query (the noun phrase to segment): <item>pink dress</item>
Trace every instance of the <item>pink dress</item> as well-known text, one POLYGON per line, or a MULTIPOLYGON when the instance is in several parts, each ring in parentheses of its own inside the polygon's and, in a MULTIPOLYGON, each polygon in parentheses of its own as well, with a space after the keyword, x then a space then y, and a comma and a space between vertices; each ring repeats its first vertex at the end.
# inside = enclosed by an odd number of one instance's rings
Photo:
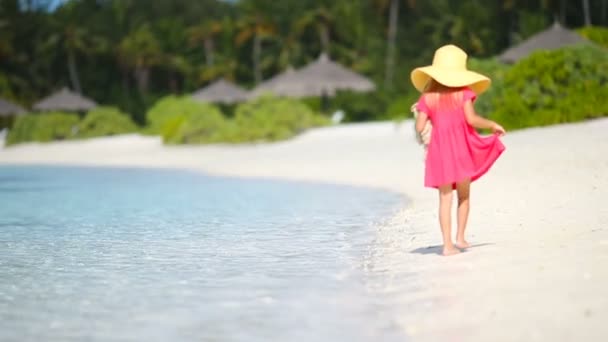
POLYGON ((418 110, 427 114, 433 126, 430 142, 428 147, 425 165, 425 186, 435 188, 449 183, 455 189, 456 183, 470 178, 473 182, 487 172, 505 149, 498 136, 494 135, 485 137, 480 136, 472 126, 467 123, 464 112, 464 103, 468 100, 474 101, 477 95, 471 90, 466 87, 463 91, 462 106, 442 110, 438 108, 429 108, 425 102, 425 95, 421 96, 417 104, 418 110))

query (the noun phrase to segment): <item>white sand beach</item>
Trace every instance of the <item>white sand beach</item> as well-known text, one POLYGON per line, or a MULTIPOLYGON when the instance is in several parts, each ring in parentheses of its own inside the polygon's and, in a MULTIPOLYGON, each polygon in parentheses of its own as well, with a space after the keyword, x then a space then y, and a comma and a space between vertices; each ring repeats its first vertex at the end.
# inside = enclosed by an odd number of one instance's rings
POLYGON ((442 257, 437 254, 441 242, 436 215, 436 191, 423 188, 423 151, 414 141, 411 121, 397 126, 391 122, 345 125, 312 130, 292 140, 280 143, 238 146, 164 147, 158 138, 135 135, 47 144, 28 144, 0 150, 0 164, 47 164, 176 168, 202 171, 213 174, 247 177, 261 177, 345 184, 380 188, 405 194, 412 201, 385 224, 378 224, 376 244, 370 248, 364 267, 370 272, 383 272, 387 281, 381 284, 370 284, 369 290, 390 296, 398 308, 394 322, 414 341, 608 341, 608 118, 584 123, 526 130, 510 133, 503 140, 508 149, 485 177, 474 183, 472 191, 472 209, 468 232, 473 248, 455 257, 442 257))

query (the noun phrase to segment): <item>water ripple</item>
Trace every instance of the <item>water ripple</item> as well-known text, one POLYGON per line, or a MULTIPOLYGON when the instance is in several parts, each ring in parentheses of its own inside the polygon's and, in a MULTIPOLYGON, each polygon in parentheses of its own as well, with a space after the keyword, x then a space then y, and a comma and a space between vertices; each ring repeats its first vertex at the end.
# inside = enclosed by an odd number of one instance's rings
POLYGON ((391 321, 391 302, 373 289, 374 277, 383 277, 383 270, 366 271, 366 256, 374 240, 374 224, 403 201, 399 196, 382 192, 338 186, 213 178, 185 172, 79 168, 13 168, 0 168, 3 189, 20 188, 29 191, 3 191, 0 201, 0 341, 132 340, 275 341, 404 341, 401 332, 391 321))

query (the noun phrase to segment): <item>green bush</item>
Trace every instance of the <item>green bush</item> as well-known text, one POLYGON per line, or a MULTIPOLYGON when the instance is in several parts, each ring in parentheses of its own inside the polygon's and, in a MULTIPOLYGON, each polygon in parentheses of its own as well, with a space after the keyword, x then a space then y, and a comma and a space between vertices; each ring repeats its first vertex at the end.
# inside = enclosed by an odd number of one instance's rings
POLYGON ((398 97, 390 103, 386 111, 385 117, 389 119, 398 120, 409 119, 413 119, 412 115, 411 110, 412 105, 417 102, 421 94, 416 90, 412 86, 412 90, 407 92, 405 95, 398 97))
POLYGON ((313 111, 313 112, 318 113, 322 113, 324 109, 325 108, 322 108, 324 103, 323 102, 321 97, 305 97, 307 98, 302 98, 299 100, 313 111))
POLYGON ((504 84, 491 98, 493 111, 489 117, 499 122, 507 129, 512 129, 572 122, 608 115, 608 54, 604 49, 587 45, 583 45, 551 51, 540 51, 519 62, 507 71, 504 77, 504 84))
POLYGON ((113 107, 99 107, 89 111, 83 120, 78 125, 78 129, 76 137, 81 138, 86 138, 102 136, 107 136, 135 132, 138 128, 128 115, 113 107))
POLYGON ((235 142, 256 141, 275 141, 289 138, 311 127, 323 125, 328 123, 328 119, 320 115, 314 113, 310 108, 299 101, 287 98, 281 98, 270 96, 263 96, 240 105, 236 109, 234 121, 231 125, 227 125, 223 133, 223 137, 225 141, 235 142))
POLYGON ((225 120, 217 107, 211 104, 201 103, 195 101, 189 97, 168 96, 161 99, 148 111, 147 116, 148 127, 147 132, 154 134, 160 134, 166 143, 193 143, 214 142, 218 139, 216 131, 220 129, 225 120))
POLYGON ((6 100, 14 100, 14 95, 11 88, 9 79, 4 72, 0 71, 0 97, 6 100))
POLYGON ((78 115, 60 112, 49 112, 51 113, 30 114, 17 117, 14 124, 7 137, 7 144, 10 145, 26 142, 48 142, 56 140, 63 140, 73 138, 79 119, 78 115))
POLYGON ((341 110, 345 112, 345 122, 355 122, 387 119, 387 111, 389 99, 389 95, 381 91, 377 91, 372 93, 359 93, 351 91, 339 91, 335 97, 329 99, 330 112, 341 110))
POLYGON ((589 40, 603 47, 608 48, 608 28, 604 27, 583 27, 585 28, 578 29, 577 32, 589 40))
POLYGON ((166 137, 166 142, 174 144, 197 144, 222 142, 222 133, 227 123, 221 112, 217 109, 209 106, 204 113, 198 114, 193 114, 179 122, 172 123, 176 127, 171 127, 169 131, 175 131, 175 134, 166 137))
POLYGON ((490 78, 492 82, 490 87, 487 91, 477 98, 475 105, 476 112, 483 116, 489 116, 494 110, 492 103, 492 98, 504 88, 504 78, 510 66, 501 62, 497 58, 483 59, 470 58, 468 65, 468 69, 480 73, 490 78))

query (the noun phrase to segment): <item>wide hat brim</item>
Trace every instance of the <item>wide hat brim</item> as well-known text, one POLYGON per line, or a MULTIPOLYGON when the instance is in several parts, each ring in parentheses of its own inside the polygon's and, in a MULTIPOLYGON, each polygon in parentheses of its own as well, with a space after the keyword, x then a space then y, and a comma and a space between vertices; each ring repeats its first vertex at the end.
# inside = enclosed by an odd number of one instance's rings
POLYGON ((435 66, 427 66, 414 69, 411 73, 411 80, 415 88, 420 92, 424 92, 428 82, 431 78, 444 85, 450 87, 470 87, 476 94, 480 94, 484 92, 489 88, 491 81, 489 78, 481 74, 468 70, 460 70, 447 68, 443 68, 435 66))

